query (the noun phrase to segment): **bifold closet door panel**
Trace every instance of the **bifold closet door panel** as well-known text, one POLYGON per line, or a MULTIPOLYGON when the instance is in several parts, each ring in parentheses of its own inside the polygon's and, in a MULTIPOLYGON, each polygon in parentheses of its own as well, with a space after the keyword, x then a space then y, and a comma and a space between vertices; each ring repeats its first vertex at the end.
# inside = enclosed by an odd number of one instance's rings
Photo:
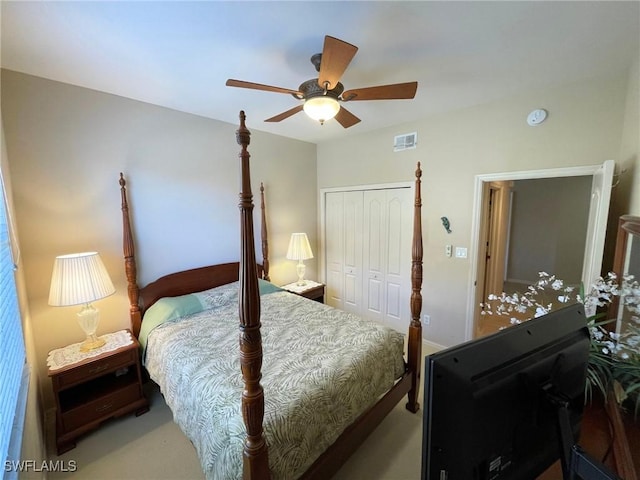
POLYGON ((354 313, 360 313, 362 309, 362 231, 363 197, 362 191, 351 191, 347 192, 331 192, 326 195, 325 220, 325 235, 327 274, 327 304, 354 313))
POLYGON ((364 192, 363 259, 363 289, 364 307, 363 314, 400 330, 404 328, 409 315, 408 308, 409 304, 411 247, 412 203, 411 188, 398 188, 396 189, 372 190, 364 192))

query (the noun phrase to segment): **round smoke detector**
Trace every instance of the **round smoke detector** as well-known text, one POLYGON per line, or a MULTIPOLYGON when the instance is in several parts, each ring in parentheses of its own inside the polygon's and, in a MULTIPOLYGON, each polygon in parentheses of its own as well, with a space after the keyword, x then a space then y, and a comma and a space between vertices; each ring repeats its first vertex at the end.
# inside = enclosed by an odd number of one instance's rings
POLYGON ((535 109, 528 115, 527 120, 528 125, 532 126, 536 126, 542 123, 547 117, 547 111, 543 109, 535 109))

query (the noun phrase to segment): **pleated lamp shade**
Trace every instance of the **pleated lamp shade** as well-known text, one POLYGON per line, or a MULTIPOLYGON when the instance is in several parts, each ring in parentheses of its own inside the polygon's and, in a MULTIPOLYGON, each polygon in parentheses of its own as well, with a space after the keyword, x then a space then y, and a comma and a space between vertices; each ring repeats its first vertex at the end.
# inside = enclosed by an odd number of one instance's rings
POLYGON ((313 254, 307 237, 306 233, 292 233, 290 240, 286 258, 290 260, 304 260, 313 258, 313 254))
POLYGON ((48 303, 52 306, 68 306, 84 304, 115 294, 115 289, 98 252, 85 252, 76 254, 62 255, 55 258, 48 303))

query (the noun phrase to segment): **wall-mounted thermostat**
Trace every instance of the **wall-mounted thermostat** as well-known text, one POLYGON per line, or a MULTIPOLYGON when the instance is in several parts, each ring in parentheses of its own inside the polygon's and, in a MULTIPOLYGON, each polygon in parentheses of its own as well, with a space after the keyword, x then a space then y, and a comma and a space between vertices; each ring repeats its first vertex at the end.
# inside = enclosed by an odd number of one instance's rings
POLYGON ((528 115, 527 120, 528 125, 532 126, 536 126, 543 122, 547 117, 547 111, 543 109, 535 109, 528 115))

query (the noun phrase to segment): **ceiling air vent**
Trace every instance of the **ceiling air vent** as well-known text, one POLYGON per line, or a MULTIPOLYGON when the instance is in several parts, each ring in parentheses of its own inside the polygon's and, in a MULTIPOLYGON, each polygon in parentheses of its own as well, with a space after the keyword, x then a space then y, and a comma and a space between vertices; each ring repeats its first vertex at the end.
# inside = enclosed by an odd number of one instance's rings
POLYGON ((397 152, 409 149, 415 149, 417 144, 417 132, 407 134, 399 135, 394 137, 394 152, 397 152))

